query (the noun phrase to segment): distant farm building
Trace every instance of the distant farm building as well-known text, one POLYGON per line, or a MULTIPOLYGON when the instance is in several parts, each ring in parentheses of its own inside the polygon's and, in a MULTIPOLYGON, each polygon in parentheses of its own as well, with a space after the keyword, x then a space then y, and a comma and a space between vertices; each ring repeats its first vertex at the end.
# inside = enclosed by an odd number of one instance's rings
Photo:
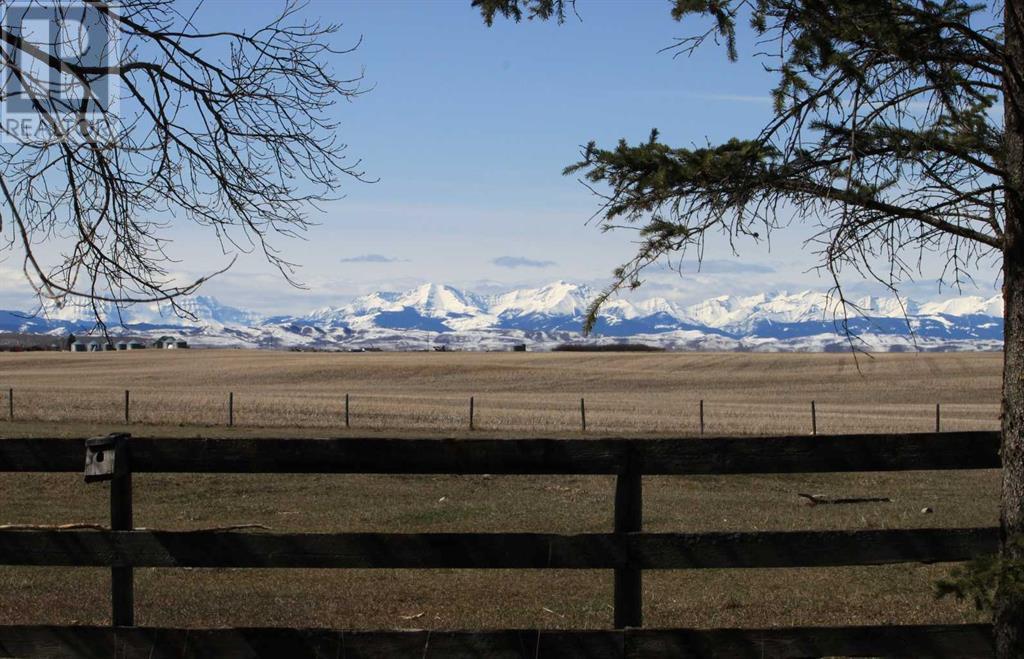
POLYGON ((143 338, 121 337, 113 343, 102 338, 75 338, 70 335, 66 348, 72 352, 93 352, 139 350, 146 349, 151 347, 161 349, 181 349, 190 347, 186 341, 173 336, 162 336, 153 341, 143 338))
POLYGON ((76 339, 69 343, 69 350, 72 352, 101 352, 115 349, 113 344, 101 339, 76 339))
POLYGON ((161 336, 153 342, 152 347, 159 349, 180 349, 189 347, 187 342, 172 336, 161 336))

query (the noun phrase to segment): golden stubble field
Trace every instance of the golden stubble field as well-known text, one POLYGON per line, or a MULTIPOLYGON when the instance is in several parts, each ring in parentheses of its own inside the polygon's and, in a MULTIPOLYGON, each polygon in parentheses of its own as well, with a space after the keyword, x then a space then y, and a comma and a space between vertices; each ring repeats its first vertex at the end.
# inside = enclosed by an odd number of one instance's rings
MULTIPOLYGON (((127 429, 137 435, 236 436, 467 435, 468 396, 476 396, 478 436, 579 436, 579 397, 587 398, 588 436, 695 434, 698 400, 705 399, 709 434, 807 433, 810 401, 817 400, 819 432, 925 431, 934 428, 935 402, 942 402, 944 429, 997 429, 1000 354, 883 355, 855 363, 850 355, 670 354, 325 354, 195 350, 103 354, 0 354, 0 389, 15 388, 16 422, 0 421, 7 436, 84 436, 123 429, 123 391, 131 389, 133 423, 127 429), (235 391, 237 428, 224 428, 228 391, 235 391), (352 394, 352 430, 343 429, 343 394, 352 394)), ((221 570, 137 570, 136 607, 139 625, 278 625, 350 628, 608 627, 611 623, 611 573, 598 571, 221 570)), ((150 528, 184 529, 259 523, 274 531, 496 531, 579 532, 612 530, 613 481, 605 477, 144 475, 135 476, 135 525, 150 528)), ((991 471, 645 478, 645 531, 706 531, 958 527, 996 524, 999 474, 991 471), (890 503, 807 507, 797 492, 892 498, 890 503)), ((645 572, 645 626, 762 626, 955 622, 980 619, 969 606, 932 597, 932 584, 950 568, 942 564, 830 569, 709 570, 645 572)), ((109 618, 105 570, 0 567, 0 623, 105 623, 109 618)), ((0 474, 0 523, 106 523, 106 485, 84 485, 79 475, 0 474)))
POLYGON ((85 354, 62 353, 0 354, 0 391, 14 387, 16 420, 123 424, 124 389, 131 389, 132 421, 147 425, 204 426, 226 425, 228 392, 235 392, 235 424, 243 427, 343 429, 344 395, 350 394, 352 426, 357 430, 411 430, 448 433, 468 426, 468 398, 475 395, 478 430, 520 434, 576 432, 580 427, 579 398, 586 398, 588 431, 607 434, 692 434, 698 430, 698 402, 704 398, 707 432, 715 434, 801 433, 810 431, 810 401, 816 400, 820 433, 930 430, 934 427, 935 403, 942 402, 945 429, 984 429, 997 427, 1000 354, 904 354, 854 358, 848 354, 658 353, 654 354, 478 353, 297 353, 227 350, 149 351, 85 354))

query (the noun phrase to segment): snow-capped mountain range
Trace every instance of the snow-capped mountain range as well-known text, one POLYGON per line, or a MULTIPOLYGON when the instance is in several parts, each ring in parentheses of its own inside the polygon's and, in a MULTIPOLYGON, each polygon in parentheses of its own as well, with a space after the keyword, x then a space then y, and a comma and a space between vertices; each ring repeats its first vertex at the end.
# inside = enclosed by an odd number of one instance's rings
MULTIPOLYGON (((526 344, 529 349, 546 350, 563 343, 640 343, 678 350, 737 350, 822 351, 849 348, 841 310, 836 301, 820 291, 715 297, 687 307, 657 296, 640 300, 614 299, 603 308, 592 337, 584 339, 579 330, 594 292, 583 285, 560 281, 537 288, 513 290, 494 295, 482 295, 441 284, 426 284, 405 292, 377 292, 340 306, 328 306, 298 316, 266 316, 224 305, 210 297, 196 296, 185 304, 193 318, 179 318, 155 306, 137 305, 118 313, 112 307, 104 312, 113 332, 138 336, 181 335, 197 346, 241 346, 273 348, 410 350, 444 346, 454 349, 510 349, 512 345, 526 344)), ((998 297, 959 297, 922 303, 892 298, 865 298, 851 301, 845 325, 865 348, 876 350, 993 350, 1002 348, 1002 299, 998 297)), ((47 309, 32 316, 17 311, 0 311, 0 332, 61 335, 88 332, 93 326, 91 307, 47 309)))

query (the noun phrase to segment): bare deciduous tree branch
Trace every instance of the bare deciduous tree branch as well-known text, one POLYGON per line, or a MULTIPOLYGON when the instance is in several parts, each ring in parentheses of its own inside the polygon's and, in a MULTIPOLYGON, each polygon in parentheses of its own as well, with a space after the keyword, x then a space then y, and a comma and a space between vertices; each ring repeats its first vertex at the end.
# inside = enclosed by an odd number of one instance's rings
POLYGON ((239 252, 260 252, 293 285, 295 268, 273 245, 274 236, 299 236, 310 224, 308 213, 322 202, 337 198, 342 178, 364 179, 359 162, 348 163, 332 111, 336 102, 360 95, 360 77, 338 78, 328 67, 328 62, 355 49, 336 50, 328 44, 340 27, 301 20, 303 5, 287 0, 277 17, 252 31, 201 31, 174 4, 157 0, 128 0, 114 6, 98 0, 17 3, 5 7, 0 31, 1 101, 21 100, 35 120, 31 134, 15 122, 2 126, 4 170, 0 178, 11 234, 7 249, 22 253, 25 275, 42 300, 62 305, 76 298, 89 299, 99 313, 99 305, 160 302, 187 314, 176 301, 231 265, 239 252), (208 228, 226 256, 226 267, 184 284, 170 272, 175 262, 167 250, 176 217, 208 228), (106 36, 105 53, 78 52, 68 30, 54 30, 43 43, 20 32, 22 20, 41 16, 57 25, 70 25, 106 36), (42 243, 59 246, 59 254, 43 254, 42 243))

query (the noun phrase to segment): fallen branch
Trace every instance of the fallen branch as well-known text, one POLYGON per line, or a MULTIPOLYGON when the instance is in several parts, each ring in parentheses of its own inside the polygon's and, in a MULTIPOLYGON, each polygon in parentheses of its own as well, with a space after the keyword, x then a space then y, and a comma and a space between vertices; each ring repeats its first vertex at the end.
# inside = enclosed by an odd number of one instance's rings
POLYGON ((71 523, 69 524, 54 525, 38 524, 10 524, 0 525, 0 530, 78 530, 82 529, 99 530, 109 530, 109 528, 98 524, 82 523, 71 523))
MULTIPOLYGON (((10 524, 0 525, 0 530, 86 530, 109 531, 109 527, 98 524, 84 523, 71 523, 58 525, 36 524, 10 524)), ((260 524, 242 524, 236 525, 185 530, 184 532, 217 532, 253 529, 270 530, 267 526, 260 524)), ((155 530, 144 527, 137 527, 133 530, 155 530)))
POLYGON ((209 532, 230 531, 252 529, 269 530, 269 527, 261 524, 251 523, 253 524, 244 524, 196 529, 188 529, 184 532, 209 532))
POLYGON ((810 506, 830 504, 849 504, 872 503, 892 502, 891 498, 887 497, 830 497, 820 494, 815 494, 797 493, 798 496, 804 498, 810 506))

